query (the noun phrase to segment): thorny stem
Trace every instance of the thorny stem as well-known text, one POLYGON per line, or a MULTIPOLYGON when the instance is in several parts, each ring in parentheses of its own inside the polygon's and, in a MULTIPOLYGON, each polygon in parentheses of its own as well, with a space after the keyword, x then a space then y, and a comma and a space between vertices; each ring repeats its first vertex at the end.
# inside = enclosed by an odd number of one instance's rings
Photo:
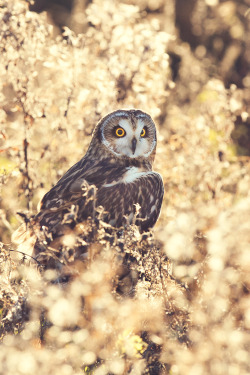
POLYGON ((70 94, 67 99, 67 104, 66 109, 64 113, 64 117, 67 117, 69 109, 70 102, 72 97, 73 89, 72 89, 70 94))
POLYGON ((23 145, 24 157, 25 167, 23 172, 24 180, 24 187, 25 195, 27 198, 27 210, 31 210, 32 206, 33 186, 33 182, 29 174, 29 167, 28 148, 29 146, 27 130, 28 128, 28 119, 30 119, 29 115, 26 111, 23 103, 20 99, 20 103, 22 107, 24 116, 24 134, 23 145))
POLYGON ((29 174, 29 165, 28 152, 28 148, 29 144, 27 140, 27 131, 26 122, 25 125, 25 129, 24 148, 24 153, 25 167, 25 171, 24 175, 26 178, 25 194, 27 197, 27 207, 30 211, 32 203, 31 199, 33 194, 32 189, 32 181, 29 174))
POLYGON ((25 260, 26 256, 27 257, 31 258, 33 260, 39 265, 41 264, 37 259, 32 256, 21 251, 19 250, 11 249, 8 251, 13 252, 15 252, 23 255, 25 260))
MULTIPOLYGON (((165 312, 170 311, 174 316, 174 318, 176 322, 180 327, 181 325, 178 316, 176 313, 176 308, 174 304, 170 302, 168 295, 168 293, 165 281, 164 274, 165 271, 162 266, 162 262, 161 258, 158 258, 157 266, 160 274, 161 283, 163 292, 163 296, 165 308, 165 312)), ((188 346, 192 345, 191 344, 188 338, 185 341, 186 345, 188 346)), ((170 279, 174 280, 174 278, 169 275, 170 277, 170 279)), ((185 289, 186 289, 183 285, 181 286, 185 289)))

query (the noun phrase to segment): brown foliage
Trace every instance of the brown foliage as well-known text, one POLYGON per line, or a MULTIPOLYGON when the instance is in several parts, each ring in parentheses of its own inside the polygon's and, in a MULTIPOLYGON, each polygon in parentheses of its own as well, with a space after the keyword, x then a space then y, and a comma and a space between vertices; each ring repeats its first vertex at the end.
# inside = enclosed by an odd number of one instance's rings
POLYGON ((246 71, 248 32, 246 19, 248 15, 244 0, 238 9, 232 1, 194 0, 185 18, 178 7, 183 2, 119 1, 104 2, 96 0, 82 6, 84 33, 76 35, 68 28, 56 36, 45 15, 28 11, 28 5, 21 1, 3 1, 0 10, 1 27, 0 32, 0 125, 0 212, 1 328, 0 372, 6 374, 143 374, 249 374, 249 331, 250 327, 249 278, 250 211, 249 140, 247 104, 249 100, 249 75, 246 71), (85 152, 94 126, 101 117, 117 108, 138 108, 150 113, 158 124, 159 138, 155 167, 164 177, 165 194, 161 216, 153 232, 142 237, 134 225, 121 234, 99 221, 80 224, 61 246, 60 257, 54 249, 47 249, 57 264, 53 269, 43 269, 23 253, 14 257, 15 249, 10 240, 12 232, 22 223, 28 225, 38 203, 44 194, 74 162, 80 159, 85 152), (75 245, 80 242, 87 250, 86 258, 79 260, 75 245), (191 32, 184 37, 187 25, 192 25, 191 32), (88 235, 83 238, 81 224, 88 235))

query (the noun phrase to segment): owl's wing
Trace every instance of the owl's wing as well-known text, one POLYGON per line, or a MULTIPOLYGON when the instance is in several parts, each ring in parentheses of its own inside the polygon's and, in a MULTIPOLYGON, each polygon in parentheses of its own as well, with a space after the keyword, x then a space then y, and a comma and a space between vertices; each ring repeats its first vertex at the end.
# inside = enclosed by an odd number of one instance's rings
POLYGON ((69 202, 69 205, 76 200, 81 192, 81 184, 85 181, 88 174, 88 170, 91 170, 92 166, 89 161, 85 160, 83 158, 69 169, 50 191, 47 192, 42 199, 40 208, 41 210, 52 209, 52 210, 57 208, 59 209, 69 202))
POLYGON ((97 205, 102 205, 107 212, 105 220, 114 226, 119 227, 129 224, 134 223, 139 226, 142 231, 146 231, 154 226, 159 216, 163 199, 164 189, 163 182, 160 174, 150 171, 142 173, 132 181, 126 182, 126 179, 119 183, 104 184, 98 191, 97 200, 97 205), (135 204, 140 204, 139 212, 136 212, 135 204))
POLYGON ((80 219, 85 220, 93 211, 93 201, 95 197, 96 190, 91 187, 93 185, 98 189, 115 178, 119 179, 125 171, 115 165, 111 166, 109 161, 103 160, 92 160, 83 158, 68 170, 65 174, 49 192, 45 194, 41 202, 40 211, 37 216, 37 220, 41 226, 46 226, 49 230, 53 227, 56 232, 56 226, 64 220, 65 213, 69 213, 74 205, 76 206, 76 215, 81 216, 80 219), (80 208, 81 212, 77 213, 78 208, 80 208))

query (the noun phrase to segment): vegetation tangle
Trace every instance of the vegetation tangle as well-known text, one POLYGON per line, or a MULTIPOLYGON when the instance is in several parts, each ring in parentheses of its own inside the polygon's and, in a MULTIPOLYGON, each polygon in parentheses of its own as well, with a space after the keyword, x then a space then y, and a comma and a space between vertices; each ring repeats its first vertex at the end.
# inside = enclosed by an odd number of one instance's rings
MULTIPOLYGON (((2 0, 0 4, 0 219, 0 374, 50 374, 57 375, 96 374, 245 375, 250 373, 249 354, 250 307, 249 298, 250 276, 250 163, 249 103, 250 99, 249 53, 249 10, 247 0, 235 1, 206 0, 134 1, 90 1, 54 2, 2 0), (27 255, 27 244, 20 250, 11 241, 11 236, 21 224, 30 230, 38 202, 67 170, 85 154, 95 125, 103 116, 120 108, 137 108, 150 114, 157 125, 159 143, 153 168, 163 176, 165 193, 160 217, 153 231, 141 233, 134 223, 121 231, 110 226, 102 220, 103 210, 97 206, 95 217, 77 225, 63 240, 58 248, 50 246, 46 236, 38 238, 43 254, 38 261, 31 254, 27 255)), ((66 220, 73 221, 75 212, 73 207, 66 220)))

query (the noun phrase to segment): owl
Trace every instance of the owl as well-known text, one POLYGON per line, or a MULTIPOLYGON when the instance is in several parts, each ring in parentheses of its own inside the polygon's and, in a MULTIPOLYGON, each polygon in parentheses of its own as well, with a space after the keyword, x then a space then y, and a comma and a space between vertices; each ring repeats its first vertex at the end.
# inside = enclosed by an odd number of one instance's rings
POLYGON ((152 171, 152 164, 155 156, 157 141, 155 124, 150 116, 140 110, 118 110, 109 114, 100 120, 94 130, 91 142, 85 156, 68 170, 50 191, 46 193, 41 202, 40 211, 34 218, 34 222, 41 230, 45 228, 53 239, 62 234, 66 225, 73 227, 75 223, 83 222, 90 217, 94 218, 98 207, 102 206, 102 215, 101 219, 112 227, 121 228, 128 226, 133 223, 138 226, 141 232, 147 231, 154 226, 159 216, 163 198, 164 190, 161 174, 152 171))

